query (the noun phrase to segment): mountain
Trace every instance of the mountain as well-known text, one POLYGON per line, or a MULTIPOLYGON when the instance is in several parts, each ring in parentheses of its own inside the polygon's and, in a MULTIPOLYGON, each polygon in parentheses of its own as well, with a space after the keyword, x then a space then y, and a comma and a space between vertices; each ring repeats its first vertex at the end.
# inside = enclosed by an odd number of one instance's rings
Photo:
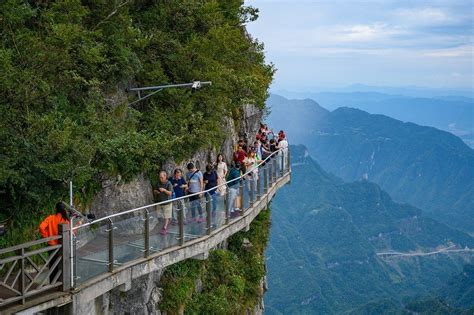
POLYGON ((420 210, 412 206, 394 202, 389 195, 373 183, 362 181, 347 184, 338 178, 326 172, 312 159, 304 146, 292 146, 292 183, 281 189, 272 203, 272 225, 269 248, 266 253, 268 270, 269 290, 266 295, 266 305, 268 314, 305 314, 309 313, 338 314, 351 311, 375 301, 390 300, 399 306, 405 298, 429 292, 434 288, 443 286, 452 276, 461 272, 463 265, 472 260, 472 252, 448 252, 426 256, 421 253, 452 248, 474 248, 474 239, 467 234, 451 228, 433 219, 424 216, 420 210), (411 253, 412 256, 385 256, 381 253, 394 252, 411 253))
POLYGON ((416 298, 406 302, 401 306, 389 300, 378 302, 371 302, 351 312, 350 315, 363 314, 378 314, 382 313, 397 314, 424 314, 428 315, 435 314, 447 314, 467 315, 474 314, 474 265, 465 265, 461 273, 454 276, 450 279, 446 285, 427 296, 416 298))
POLYGON ((348 181, 367 179, 378 184, 396 200, 412 204, 424 210, 435 218, 453 226, 474 233, 474 151, 454 135, 434 128, 421 126, 411 123, 406 123, 381 115, 373 115, 354 108, 339 108, 331 112, 325 111, 314 101, 304 100, 309 103, 315 108, 299 107, 300 101, 292 101, 278 102, 278 98, 272 97, 267 101, 272 111, 269 118, 270 122, 282 120, 294 114, 287 132, 290 142, 305 144, 310 152, 323 168, 348 181))
POLYGON ((372 114, 383 114, 402 121, 411 122, 422 125, 429 126, 453 133, 463 139, 466 143, 472 147, 474 146, 474 98, 459 96, 438 96, 434 97, 420 96, 415 97, 403 95, 382 93, 378 92, 358 92, 324 92, 301 94, 296 94, 295 98, 310 98, 315 100, 323 107, 329 110, 333 110, 340 107, 351 107, 360 109, 368 112, 372 114))
MULTIPOLYGON (((314 101, 310 99, 298 100, 289 100, 281 96, 274 94, 270 94, 270 96, 267 100, 267 105, 269 113, 267 115, 271 126, 284 126, 286 133, 297 139, 305 137, 311 127, 323 120, 330 112, 320 106, 314 101)), ((275 129, 274 132, 278 132, 275 129)))

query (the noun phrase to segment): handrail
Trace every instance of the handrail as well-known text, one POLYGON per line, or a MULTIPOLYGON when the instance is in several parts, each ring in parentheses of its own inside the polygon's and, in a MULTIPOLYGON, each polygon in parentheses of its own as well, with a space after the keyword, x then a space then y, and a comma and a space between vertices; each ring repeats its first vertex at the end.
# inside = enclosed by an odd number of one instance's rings
POLYGON ((93 221, 89 222, 73 227, 72 228, 73 231, 77 230, 77 229, 86 227, 106 220, 138 211, 142 210, 159 205, 161 205, 195 196, 208 193, 208 192, 216 190, 220 187, 225 186, 233 182, 242 180, 244 177, 252 172, 256 169, 258 169, 260 164, 265 163, 269 160, 274 156, 281 152, 287 151, 287 148, 283 148, 273 152, 264 160, 260 161, 259 165, 255 166, 244 174, 239 177, 234 179, 218 185, 210 189, 176 198, 135 208, 121 212, 116 213, 97 219, 93 221))
POLYGON ((0 249, 0 255, 13 251, 20 250, 18 249, 26 248, 48 242, 49 241, 61 239, 63 237, 60 235, 56 235, 46 238, 42 238, 38 240, 32 241, 25 243, 2 249, 0 249))
MULTIPOLYGON (((224 195, 225 219, 224 225, 234 224, 246 216, 243 205, 243 179, 257 169, 262 168, 264 194, 260 194, 262 176, 254 179, 258 181, 255 188, 249 188, 249 210, 253 205, 254 196, 258 201, 265 200, 268 204, 268 197, 262 200, 268 189, 278 182, 277 177, 286 175, 291 172, 288 148, 283 148, 273 152, 255 166, 250 168, 243 174, 236 178, 203 191, 117 213, 73 227, 74 217, 71 218, 70 224, 61 224, 58 235, 21 244, 0 250, 0 255, 14 253, 14 255, 0 259, 0 268, 7 268, 7 276, 0 280, 0 286, 9 293, 0 297, 0 309, 18 301, 25 304, 27 298, 46 292, 54 288, 61 287, 60 291, 67 292, 75 285, 77 274, 75 269, 77 264, 76 257, 76 231, 100 222, 109 221, 108 234, 107 238, 109 247, 108 272, 114 271, 116 263, 113 253, 114 241, 113 231, 116 227, 111 219, 159 205, 166 204, 203 194, 209 196, 210 192, 234 182, 240 181, 239 194, 242 198, 242 217, 235 221, 230 222, 229 209, 226 204, 227 197, 224 195), (31 247, 52 241, 53 240, 62 240, 58 245, 50 245, 36 249, 31 247), (36 263, 32 257, 37 255, 41 257, 41 264, 36 263), (270 160, 282 152, 280 164, 277 159, 270 160), (42 254, 46 252, 50 254, 46 259, 42 254), (33 272, 27 270, 27 266, 34 268, 33 272), (253 195, 256 188, 257 196, 253 195), (277 164, 281 166, 279 172, 277 164), (9 276, 14 273, 14 277, 9 276)), ((180 234, 182 239, 178 245, 190 244, 219 232, 221 229, 213 230, 211 222, 211 207, 209 203, 206 207, 207 223, 206 234, 200 234, 190 242, 184 241, 184 234, 180 234)), ((151 255, 149 221, 148 210, 145 212, 144 227, 145 235, 143 251, 145 259, 156 258, 156 254, 151 255)), ((179 225, 179 233, 184 233, 183 212, 180 212, 179 225)), ((132 258, 126 262, 139 261, 138 258, 132 258)), ((91 279, 85 276, 86 280, 91 279)))

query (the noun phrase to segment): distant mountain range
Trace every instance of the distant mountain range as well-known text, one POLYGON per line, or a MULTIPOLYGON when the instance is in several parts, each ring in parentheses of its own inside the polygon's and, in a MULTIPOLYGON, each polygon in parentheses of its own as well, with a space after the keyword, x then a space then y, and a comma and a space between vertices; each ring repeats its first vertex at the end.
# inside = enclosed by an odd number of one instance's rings
POLYGON ((305 144, 310 152, 325 170, 333 173, 346 181, 365 179, 377 183, 397 201, 409 203, 422 209, 433 217, 445 223, 472 233, 474 232, 474 151, 454 135, 434 128, 421 126, 411 123, 406 123, 381 115, 375 115, 351 108, 340 108, 330 112, 311 100, 290 100, 273 94, 267 102, 271 109, 268 121, 274 126, 285 126, 290 142, 305 144))
MULTIPOLYGON (((430 126, 453 133, 461 138, 470 146, 474 148, 474 98, 459 96, 435 96, 431 97, 423 96, 412 96, 365 91, 359 86, 360 91, 354 92, 329 92, 307 93, 294 93, 288 92, 285 94, 295 98, 307 98, 315 100, 321 106, 326 109, 331 110, 341 107, 351 107, 360 109, 368 112, 372 114, 382 114, 400 120, 407 122, 412 122, 421 125, 430 126)), ((404 92, 394 89, 378 89, 381 91, 404 92)))
POLYGON ((401 86, 397 87, 391 86, 376 86, 356 83, 347 86, 337 87, 307 87, 303 89, 293 90, 284 89, 276 90, 272 89, 271 93, 281 95, 288 98, 311 98, 316 93, 326 92, 345 93, 363 92, 372 93, 379 93, 415 97, 434 98, 450 96, 469 98, 474 98, 474 92, 472 88, 434 88, 418 86, 401 86))
POLYGON ((266 314, 341 314, 370 309, 384 309, 385 301, 389 301, 390 308, 398 310, 406 299, 427 295, 437 288, 445 286, 452 277, 461 273, 464 264, 472 261, 474 256, 470 249, 474 248, 474 238, 424 215, 421 210, 409 205, 396 203, 375 184, 364 180, 346 184, 340 179, 326 172, 311 158, 308 150, 303 146, 291 146, 292 162, 292 182, 280 190, 272 203, 272 227, 269 247, 266 252, 268 269, 269 290, 266 294, 266 314), (412 256, 386 256, 382 253, 409 253, 412 256), (465 250, 456 252, 441 252, 446 248, 465 250), (422 254, 439 250, 440 254, 426 255, 422 254))

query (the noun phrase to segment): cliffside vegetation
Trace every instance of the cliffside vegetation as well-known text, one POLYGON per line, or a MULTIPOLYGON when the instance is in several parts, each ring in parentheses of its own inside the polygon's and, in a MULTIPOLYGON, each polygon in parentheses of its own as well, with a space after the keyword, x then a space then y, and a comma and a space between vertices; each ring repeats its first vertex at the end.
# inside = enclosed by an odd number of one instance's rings
POLYGON ((179 160, 189 156, 199 147, 219 144, 226 136, 222 131, 224 117, 237 118, 242 104, 251 103, 263 107, 274 71, 273 66, 265 63, 262 44, 246 34, 245 24, 258 18, 258 10, 243 6, 243 0, 169 1, 125 0, 121 1, 87 1, 83 0, 39 1, 6 0, 0 2, 0 116, 0 210, 0 220, 13 217, 9 234, 0 240, 1 247, 35 238, 38 220, 52 209, 55 202, 66 197, 68 180, 74 180, 76 204, 86 205, 100 186, 101 178, 118 175, 125 181, 139 173, 158 169, 161 163, 170 158, 179 160), (196 92, 182 89, 165 90, 142 102, 129 106, 136 96, 124 93, 127 87, 190 82, 194 80, 210 80, 213 86, 196 92))
POLYGON ((244 313, 249 309, 253 309, 258 303, 263 294, 261 283, 262 279, 265 274, 265 262, 263 254, 268 242, 270 223, 270 210, 261 212, 251 224, 249 232, 239 232, 228 239, 228 250, 216 250, 211 252, 209 257, 206 261, 187 260, 167 268, 160 281, 163 291, 163 298, 159 308, 169 314, 177 314, 183 311, 187 314, 233 314, 244 313))

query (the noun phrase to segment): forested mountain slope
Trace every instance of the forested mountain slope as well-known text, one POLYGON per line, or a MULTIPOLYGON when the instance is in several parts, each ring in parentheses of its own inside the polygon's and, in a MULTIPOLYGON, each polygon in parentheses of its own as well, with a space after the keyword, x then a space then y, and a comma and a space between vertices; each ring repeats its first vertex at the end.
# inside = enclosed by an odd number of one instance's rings
POLYGON ((372 114, 381 114, 406 122, 412 122, 420 125, 433 127, 450 132, 461 138, 469 145, 473 148, 474 142, 474 98, 455 96, 420 96, 416 97, 403 95, 398 95, 376 92, 321 92, 319 93, 309 93, 303 97, 308 97, 314 100, 324 108, 330 110, 334 110, 340 107, 350 107, 360 109, 368 112, 372 114))
POLYGON ((392 196, 395 200, 412 204, 431 214, 435 218, 453 226, 470 232, 474 232, 474 151, 454 135, 431 127, 425 127, 410 123, 406 123, 381 115, 372 115, 357 109, 341 108, 326 113, 316 102, 310 109, 298 105, 301 101, 280 101, 282 98, 270 97, 268 103, 271 109, 270 121, 279 121, 291 113, 298 114, 289 130, 288 135, 291 142, 305 144, 310 152, 325 170, 332 172, 347 182, 364 178, 377 183, 392 196))
POLYGON ((292 160, 292 183, 281 189, 272 204, 272 227, 269 247, 266 253, 269 272, 269 292, 265 295, 269 314, 307 313, 338 314, 354 310, 371 302, 389 299, 399 306, 405 298, 428 292, 445 284, 451 276, 460 272, 465 262, 471 261, 473 256, 471 252, 411 257, 384 258, 376 253, 395 251, 407 253, 422 253, 449 246, 474 248, 474 239, 467 234, 451 228, 423 215, 421 210, 406 204, 398 204, 375 184, 365 181, 346 184, 326 172, 310 157, 307 149, 302 146, 291 146, 292 160))

